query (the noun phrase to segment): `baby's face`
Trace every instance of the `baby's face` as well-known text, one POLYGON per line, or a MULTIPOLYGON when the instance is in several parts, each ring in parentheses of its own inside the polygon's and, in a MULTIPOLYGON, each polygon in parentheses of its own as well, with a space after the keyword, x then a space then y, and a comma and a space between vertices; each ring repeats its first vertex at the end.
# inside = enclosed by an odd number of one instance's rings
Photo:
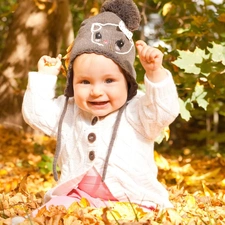
POLYGON ((124 105, 127 99, 127 83, 122 71, 119 66, 110 59, 103 56, 92 53, 93 54, 83 54, 77 57, 74 62, 73 67, 73 75, 74 73, 73 82, 74 96, 75 102, 79 108, 85 111, 90 113, 95 116, 104 117, 109 114, 117 110, 124 105))

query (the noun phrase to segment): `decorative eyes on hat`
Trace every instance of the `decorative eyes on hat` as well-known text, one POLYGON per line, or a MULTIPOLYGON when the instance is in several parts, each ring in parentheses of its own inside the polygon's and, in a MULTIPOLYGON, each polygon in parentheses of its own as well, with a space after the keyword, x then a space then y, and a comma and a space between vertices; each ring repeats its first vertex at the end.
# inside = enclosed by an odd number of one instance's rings
MULTIPOLYGON (((115 49, 119 51, 121 50, 124 45, 124 42, 121 38, 119 41, 118 39, 115 43, 115 49)), ((103 39, 101 32, 97 32, 95 35, 94 41, 95 40, 97 42, 102 42, 102 37, 103 39)), ((106 40, 105 39, 103 43, 108 44, 108 41, 106 40)))
POLYGON ((125 54, 129 53, 134 45, 132 38, 132 34, 126 27, 122 20, 121 23, 117 24, 109 23, 101 24, 103 23, 93 23, 91 27, 91 35, 92 33, 91 39, 92 43, 93 43, 106 48, 118 54, 125 54), (122 25, 120 24, 123 23, 122 25))

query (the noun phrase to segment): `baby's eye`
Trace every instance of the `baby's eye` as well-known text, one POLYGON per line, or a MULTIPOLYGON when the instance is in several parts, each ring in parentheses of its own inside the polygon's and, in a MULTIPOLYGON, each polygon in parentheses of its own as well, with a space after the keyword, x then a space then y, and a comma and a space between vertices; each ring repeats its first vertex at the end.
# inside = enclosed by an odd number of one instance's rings
POLYGON ((82 82, 81 80, 81 84, 89 84, 91 83, 87 80, 83 80, 82 82))
POLYGON ((112 83, 113 81, 113 79, 106 79, 106 81, 104 82, 108 83, 112 83))

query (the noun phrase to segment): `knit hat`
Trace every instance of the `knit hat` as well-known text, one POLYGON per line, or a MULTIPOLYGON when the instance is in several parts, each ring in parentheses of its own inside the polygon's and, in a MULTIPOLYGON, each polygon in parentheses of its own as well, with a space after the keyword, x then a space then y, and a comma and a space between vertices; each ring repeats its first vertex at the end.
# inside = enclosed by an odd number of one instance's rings
POLYGON ((99 14, 83 21, 77 35, 70 52, 70 60, 67 75, 67 85, 65 91, 65 96, 70 97, 74 97, 73 82, 73 63, 76 57, 84 53, 93 53, 102 55, 113 60, 123 71, 128 84, 128 100, 135 96, 137 91, 138 86, 136 82, 136 73, 133 66, 135 58, 135 48, 132 36, 133 36, 132 31, 137 30, 140 24, 140 15, 137 7, 132 0, 106 0, 103 4, 99 14))
MULTIPOLYGON (((132 36, 134 35, 131 33, 139 28, 140 20, 140 15, 137 7, 132 0, 106 0, 103 4, 99 14, 83 21, 71 48, 67 55, 67 60, 69 56, 69 63, 67 75, 67 85, 64 93, 66 98, 62 114, 59 121, 58 130, 56 151, 54 156, 53 167, 53 174, 56 181, 58 178, 56 167, 61 148, 61 133, 63 121, 67 108, 69 97, 74 97, 73 82, 73 63, 76 57, 84 53, 93 53, 102 55, 114 61, 122 69, 128 85, 128 95, 127 100, 131 99, 136 95, 138 86, 136 82, 136 73, 133 66, 135 58, 135 48, 132 36)), ((106 157, 102 177, 103 182, 106 175, 108 164, 120 122, 122 114, 127 104, 124 104, 119 110, 114 126, 106 157)))

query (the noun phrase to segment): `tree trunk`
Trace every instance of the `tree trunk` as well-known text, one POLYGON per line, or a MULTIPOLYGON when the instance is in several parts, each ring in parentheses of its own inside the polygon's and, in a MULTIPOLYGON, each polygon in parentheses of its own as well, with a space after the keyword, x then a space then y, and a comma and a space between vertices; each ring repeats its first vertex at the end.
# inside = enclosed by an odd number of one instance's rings
POLYGON ((72 24, 72 17, 69 6, 69 0, 50 0, 46 1, 34 0, 19 0, 18 6, 14 14, 13 20, 10 26, 7 40, 5 42, 5 47, 0 57, 0 105, 0 122, 23 125, 21 110, 22 99, 27 82, 27 75, 30 70, 36 70, 36 66, 39 58, 45 54, 52 56, 57 56, 60 52, 62 44, 63 42, 66 47, 72 42, 74 38, 72 24))

